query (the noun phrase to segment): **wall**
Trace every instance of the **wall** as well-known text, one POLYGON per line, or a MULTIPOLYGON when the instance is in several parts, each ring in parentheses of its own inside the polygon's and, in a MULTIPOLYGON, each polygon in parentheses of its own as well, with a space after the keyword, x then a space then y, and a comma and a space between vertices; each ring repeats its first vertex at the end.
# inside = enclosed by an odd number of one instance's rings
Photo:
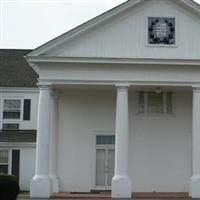
MULTIPOLYGON (((163 192, 179 192, 188 191, 189 180, 191 172, 191 92, 178 92, 174 94, 173 103, 175 106, 175 113, 171 116, 142 116, 137 114, 137 93, 131 90, 129 93, 130 127, 130 174, 133 184, 133 191, 142 192, 160 191, 163 192)), ((110 134, 114 132, 115 122, 115 92, 110 90, 76 90, 72 91, 68 90, 63 90, 59 102, 59 133, 58 156, 58 174, 60 178, 60 191, 82 191, 86 192, 94 189, 95 173, 95 134, 110 134)))
POLYGON ((28 88, 0 88, 0 128, 1 130, 3 119, 3 100, 4 98, 19 99, 23 100, 24 99, 31 99, 31 113, 30 120, 28 121, 24 121, 23 118, 23 102, 22 100, 21 113, 21 119, 19 120, 4 120, 5 122, 9 122, 14 121, 19 123, 20 125, 20 129, 25 130, 36 130, 37 126, 37 117, 38 101, 39 91, 36 87, 36 89, 28 88))
MULTIPOLYGON (((191 175, 191 150, 192 128, 192 113, 191 115, 192 95, 189 93, 183 93, 179 92, 174 94, 173 98, 174 112, 173 116, 143 116, 134 115, 135 111, 134 107, 135 103, 130 105, 132 120, 131 118, 130 125, 131 130, 130 139, 130 150, 131 154, 130 165, 130 173, 132 178, 134 190, 140 192, 144 191, 149 192, 155 191, 162 192, 183 192, 188 191, 190 177, 191 175)), ((134 94, 130 97, 134 100, 134 94)))
POLYGON ((40 72, 40 77, 43 82, 51 80, 55 81, 55 84, 62 83, 67 84, 65 83, 71 84, 75 83, 84 84, 103 84, 112 85, 119 84, 119 82, 125 82, 134 85, 136 84, 141 85, 154 84, 156 83, 168 85, 181 84, 185 86, 191 86, 194 84, 199 84, 200 70, 199 66, 179 65, 156 65, 148 64, 144 65, 128 64, 95 64, 89 63, 85 64, 73 63, 50 63, 46 64, 42 64, 40 72))
POLYGON ((200 23, 199 16, 191 9, 184 7, 180 1, 168 0, 148 0, 135 7, 131 7, 121 14, 108 20, 89 30, 75 37, 71 40, 62 40, 61 44, 54 47, 47 52, 44 53, 49 56, 78 57, 121 58, 155 58, 184 59, 199 59, 200 43, 199 37, 200 27, 200 23), (154 47, 147 45, 147 21, 148 17, 175 17, 176 21, 176 43, 175 47, 154 47))
POLYGON ((35 153, 36 149, 34 148, 21 148, 20 155, 20 189, 22 190, 29 191, 30 187, 30 183, 31 179, 34 175, 35 169, 35 153))

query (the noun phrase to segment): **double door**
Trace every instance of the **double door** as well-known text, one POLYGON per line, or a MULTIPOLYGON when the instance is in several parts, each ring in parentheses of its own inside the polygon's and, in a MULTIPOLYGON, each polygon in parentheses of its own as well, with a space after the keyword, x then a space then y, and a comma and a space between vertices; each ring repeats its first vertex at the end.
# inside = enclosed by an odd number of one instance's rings
POLYGON ((105 146, 97 147, 96 148, 96 190, 111 190, 111 185, 112 179, 114 175, 114 170, 115 154, 114 145, 103 145, 105 146))

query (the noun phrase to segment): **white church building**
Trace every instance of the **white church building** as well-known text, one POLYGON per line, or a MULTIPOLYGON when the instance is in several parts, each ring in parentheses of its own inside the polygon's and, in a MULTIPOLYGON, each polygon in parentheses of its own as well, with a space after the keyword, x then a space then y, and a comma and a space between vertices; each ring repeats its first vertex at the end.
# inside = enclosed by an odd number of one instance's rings
POLYGON ((35 174, 31 182, 30 189, 31 197, 50 197, 52 193, 65 192, 112 191, 112 198, 130 198, 133 192, 188 192, 191 197, 200 197, 200 6, 192 0, 130 0, 87 22, 30 52, 25 58, 39 75, 39 101, 35 174))

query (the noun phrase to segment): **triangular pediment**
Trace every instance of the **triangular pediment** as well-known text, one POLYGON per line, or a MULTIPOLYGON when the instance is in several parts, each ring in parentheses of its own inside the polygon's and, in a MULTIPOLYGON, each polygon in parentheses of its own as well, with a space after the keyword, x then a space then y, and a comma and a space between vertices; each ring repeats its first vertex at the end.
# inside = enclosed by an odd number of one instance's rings
POLYGON ((130 0, 111 10, 78 27, 47 43, 28 54, 28 57, 41 57, 74 58, 78 57, 91 58, 142 58, 185 59, 198 59, 199 57, 198 52, 200 52, 200 41, 199 37, 200 29, 200 10, 199 5, 190 0, 130 0), (175 18, 175 45, 150 45, 148 42, 148 21, 149 17, 171 18, 175 18))

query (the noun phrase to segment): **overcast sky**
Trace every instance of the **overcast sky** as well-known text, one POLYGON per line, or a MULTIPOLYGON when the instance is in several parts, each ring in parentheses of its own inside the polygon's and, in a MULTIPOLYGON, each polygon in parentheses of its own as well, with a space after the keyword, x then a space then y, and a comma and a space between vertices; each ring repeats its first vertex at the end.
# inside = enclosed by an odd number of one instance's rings
MULTIPOLYGON (((31 49, 35 48, 46 42, 88 20, 127 0, 0 0, 0 48, 31 49)), ((200 0, 196 1, 200 3, 200 0)))

